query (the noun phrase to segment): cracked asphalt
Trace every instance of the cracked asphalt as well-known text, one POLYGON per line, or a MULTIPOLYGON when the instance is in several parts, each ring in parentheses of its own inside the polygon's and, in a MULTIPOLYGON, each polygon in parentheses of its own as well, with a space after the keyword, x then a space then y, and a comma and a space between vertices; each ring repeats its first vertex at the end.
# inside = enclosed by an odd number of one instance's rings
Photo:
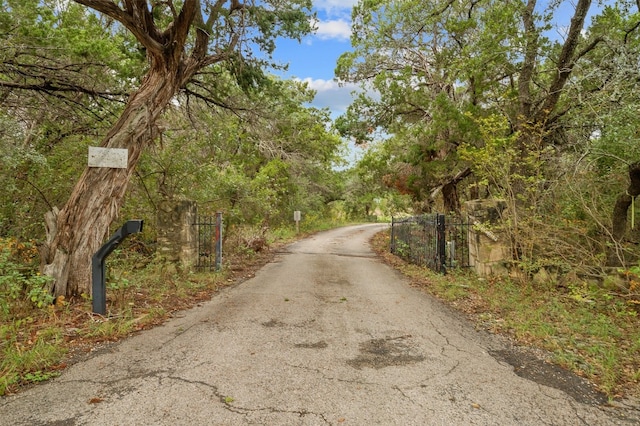
MULTIPOLYGON (((85 360, 70 366, 59 378, 0 400, 0 425, 11 425, 387 425, 619 425, 640 423, 639 411, 631 407, 611 407, 577 377, 557 381, 573 384, 566 389, 522 373, 526 366, 542 362, 518 355, 504 339, 479 331, 458 314, 410 285, 402 276, 376 259, 367 242, 383 225, 361 225, 324 232, 288 246, 250 280, 222 291, 211 300, 174 318, 167 323, 95 352, 85 360)), ((569 374, 553 370, 554 376, 569 374)))

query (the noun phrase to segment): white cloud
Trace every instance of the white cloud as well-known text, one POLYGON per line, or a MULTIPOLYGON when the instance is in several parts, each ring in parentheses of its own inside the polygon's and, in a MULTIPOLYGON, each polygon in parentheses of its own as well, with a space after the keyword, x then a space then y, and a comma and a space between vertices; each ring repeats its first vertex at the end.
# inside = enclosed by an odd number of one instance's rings
POLYGON ((351 33, 351 27, 350 22, 341 19, 337 20, 318 21, 316 24, 318 28, 316 34, 317 37, 323 40, 331 39, 335 39, 343 41, 349 40, 351 33))
POLYGON ((358 3, 358 0, 313 0, 313 5, 315 8, 328 14, 339 15, 346 13, 350 13, 353 6, 358 3))
POLYGON ((345 113, 348 106, 352 103, 353 99, 352 91, 360 89, 354 84, 349 84, 341 86, 334 80, 330 80, 306 78, 301 82, 307 83, 308 87, 316 91, 316 95, 312 105, 318 108, 328 108, 332 111, 332 116, 336 116, 345 113))

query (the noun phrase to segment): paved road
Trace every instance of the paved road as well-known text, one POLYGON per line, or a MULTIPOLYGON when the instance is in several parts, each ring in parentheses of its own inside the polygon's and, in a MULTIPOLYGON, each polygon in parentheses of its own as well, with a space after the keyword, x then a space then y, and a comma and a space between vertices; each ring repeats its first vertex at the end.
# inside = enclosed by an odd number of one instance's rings
POLYGON ((225 290, 206 303, 158 327, 111 346, 65 371, 59 378, 10 397, 0 399, 0 425, 246 425, 588 425, 633 424, 632 420, 619 412, 579 401, 561 391, 518 376, 502 355, 509 349, 497 338, 477 331, 459 316, 418 290, 410 287, 401 276, 375 259, 366 242, 383 225, 366 225, 328 231, 289 246, 250 280, 225 290))

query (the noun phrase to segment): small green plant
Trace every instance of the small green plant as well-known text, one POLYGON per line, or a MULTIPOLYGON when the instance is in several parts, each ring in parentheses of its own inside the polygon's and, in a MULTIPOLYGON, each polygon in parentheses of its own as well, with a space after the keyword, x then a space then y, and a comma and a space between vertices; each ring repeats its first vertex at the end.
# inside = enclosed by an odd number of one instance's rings
POLYGON ((57 377, 61 374, 56 371, 49 372, 45 372, 38 370, 39 371, 31 372, 26 374, 22 377, 23 381, 28 382, 34 383, 46 381, 52 378, 57 377))
POLYGON ((114 309, 122 309, 126 308, 128 300, 129 300, 135 287, 131 281, 127 277, 126 279, 124 271, 122 274, 116 275, 115 274, 110 277, 106 285, 107 287, 107 291, 112 294, 112 299, 114 302, 114 309))
POLYGON ((28 310, 29 304, 37 308, 42 308, 51 304, 54 300, 49 291, 50 278, 33 271, 31 267, 26 266, 15 259, 26 246, 19 244, 13 240, 0 240, 0 313, 7 317, 15 315, 17 310, 24 309, 28 310))
POLYGON ((396 240, 395 242, 394 253, 398 256, 403 258, 407 258, 409 256, 411 247, 410 246, 407 242, 400 240, 396 240))

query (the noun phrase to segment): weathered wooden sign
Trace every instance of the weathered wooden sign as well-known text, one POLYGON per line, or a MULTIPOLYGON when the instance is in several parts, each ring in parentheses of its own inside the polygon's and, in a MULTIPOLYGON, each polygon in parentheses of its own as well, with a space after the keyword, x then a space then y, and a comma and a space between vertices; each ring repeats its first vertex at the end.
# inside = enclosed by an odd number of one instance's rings
POLYGON ((88 162, 88 167, 118 168, 127 168, 128 160, 128 149, 95 147, 89 147, 88 162))

